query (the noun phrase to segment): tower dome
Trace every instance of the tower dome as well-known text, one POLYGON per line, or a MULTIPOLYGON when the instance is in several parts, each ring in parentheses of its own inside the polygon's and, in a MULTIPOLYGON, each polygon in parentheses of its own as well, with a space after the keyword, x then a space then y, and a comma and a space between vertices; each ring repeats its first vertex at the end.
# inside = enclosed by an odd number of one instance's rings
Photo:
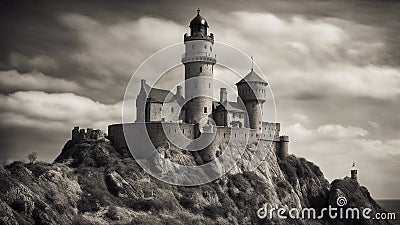
POLYGON ((207 35, 207 28, 209 27, 207 22, 205 18, 203 18, 200 14, 200 10, 198 7, 197 12, 197 16, 192 19, 189 26, 191 29, 191 36, 199 36, 206 37, 207 35))
POLYGON ((208 26, 208 24, 205 18, 203 18, 200 14, 200 10, 198 7, 197 12, 197 16, 192 19, 190 23, 190 27, 197 26, 195 25, 200 26, 198 25, 203 26, 209 27, 208 26))

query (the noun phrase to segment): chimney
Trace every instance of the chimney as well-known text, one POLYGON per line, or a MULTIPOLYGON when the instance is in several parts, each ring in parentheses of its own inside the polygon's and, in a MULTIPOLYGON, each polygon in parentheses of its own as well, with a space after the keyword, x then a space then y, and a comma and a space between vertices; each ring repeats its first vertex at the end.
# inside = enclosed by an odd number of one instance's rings
POLYGON ((182 86, 177 86, 176 95, 178 97, 179 97, 183 96, 182 90, 182 86))
POLYGON ((144 88, 146 83, 146 81, 147 80, 143 79, 141 81, 141 88, 144 88))
POLYGON ((221 88, 220 91, 220 103, 222 104, 226 102, 227 102, 227 92, 226 88, 221 88))

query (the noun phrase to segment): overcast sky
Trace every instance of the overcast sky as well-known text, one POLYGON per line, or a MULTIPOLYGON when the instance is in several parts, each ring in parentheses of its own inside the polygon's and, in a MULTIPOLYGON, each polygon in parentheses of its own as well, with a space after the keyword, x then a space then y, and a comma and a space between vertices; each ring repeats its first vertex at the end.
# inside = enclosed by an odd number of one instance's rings
MULTIPOLYGON (((290 152, 308 159, 319 165, 329 180, 346 176, 353 161, 357 162, 360 183, 368 187, 375 198, 400 198, 400 113, 400 1, 280 1, 226 1, 201 1, 201 14, 206 18, 217 41, 229 44, 255 57, 255 61, 265 74, 274 93, 277 107, 277 120, 281 123, 282 133, 290 135, 290 152)), ((52 161, 59 153, 64 144, 70 137, 70 131, 75 125, 105 129, 108 124, 120 122, 122 101, 125 89, 134 69, 154 52, 169 45, 181 42, 190 21, 195 15, 198 3, 189 1, 76 1, 35 1, 3 0, 0 4, 0 105, 1 161, 24 160, 29 152, 37 151, 41 160, 52 161)))

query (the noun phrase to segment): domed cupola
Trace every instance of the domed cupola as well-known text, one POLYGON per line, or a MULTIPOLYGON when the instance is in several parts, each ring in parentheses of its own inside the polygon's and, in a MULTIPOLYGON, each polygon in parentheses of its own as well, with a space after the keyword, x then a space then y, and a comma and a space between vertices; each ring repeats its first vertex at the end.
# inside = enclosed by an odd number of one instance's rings
POLYGON ((205 18, 203 18, 200 14, 200 10, 198 7, 197 12, 197 16, 192 19, 190 23, 191 35, 192 36, 206 37, 207 36, 207 32, 208 24, 205 18))

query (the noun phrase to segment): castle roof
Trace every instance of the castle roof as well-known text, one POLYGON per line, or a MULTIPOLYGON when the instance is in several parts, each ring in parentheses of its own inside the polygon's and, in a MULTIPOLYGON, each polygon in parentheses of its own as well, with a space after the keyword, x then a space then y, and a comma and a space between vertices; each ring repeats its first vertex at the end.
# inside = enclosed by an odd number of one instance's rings
POLYGON ((205 18, 203 18, 200 14, 200 9, 198 9, 197 12, 197 16, 192 19, 190 23, 190 27, 197 26, 204 26, 208 27, 208 24, 205 18))
POLYGON ((251 70, 249 74, 248 74, 242 79, 238 82, 237 81, 236 85, 243 83, 253 82, 257 82, 266 83, 266 81, 262 78, 252 69, 251 70))
POLYGON ((148 92, 148 97, 150 100, 150 102, 154 102, 163 103, 166 101, 168 95, 169 96, 173 96, 173 95, 170 91, 161 89, 153 88, 152 89, 149 85, 145 84, 145 89, 147 94, 148 92))
POLYGON ((236 102, 229 102, 229 101, 225 104, 224 105, 219 102, 214 102, 216 111, 225 110, 223 111, 234 112, 244 112, 244 110, 241 106, 241 104, 239 104, 236 102))
POLYGON ((177 104, 183 105, 185 100, 184 100, 183 96, 178 96, 167 90, 162 89, 152 88, 147 84, 145 84, 145 87, 146 93, 150 93, 148 95, 148 100, 149 102, 160 103, 171 102, 176 101, 179 103, 177 104))

